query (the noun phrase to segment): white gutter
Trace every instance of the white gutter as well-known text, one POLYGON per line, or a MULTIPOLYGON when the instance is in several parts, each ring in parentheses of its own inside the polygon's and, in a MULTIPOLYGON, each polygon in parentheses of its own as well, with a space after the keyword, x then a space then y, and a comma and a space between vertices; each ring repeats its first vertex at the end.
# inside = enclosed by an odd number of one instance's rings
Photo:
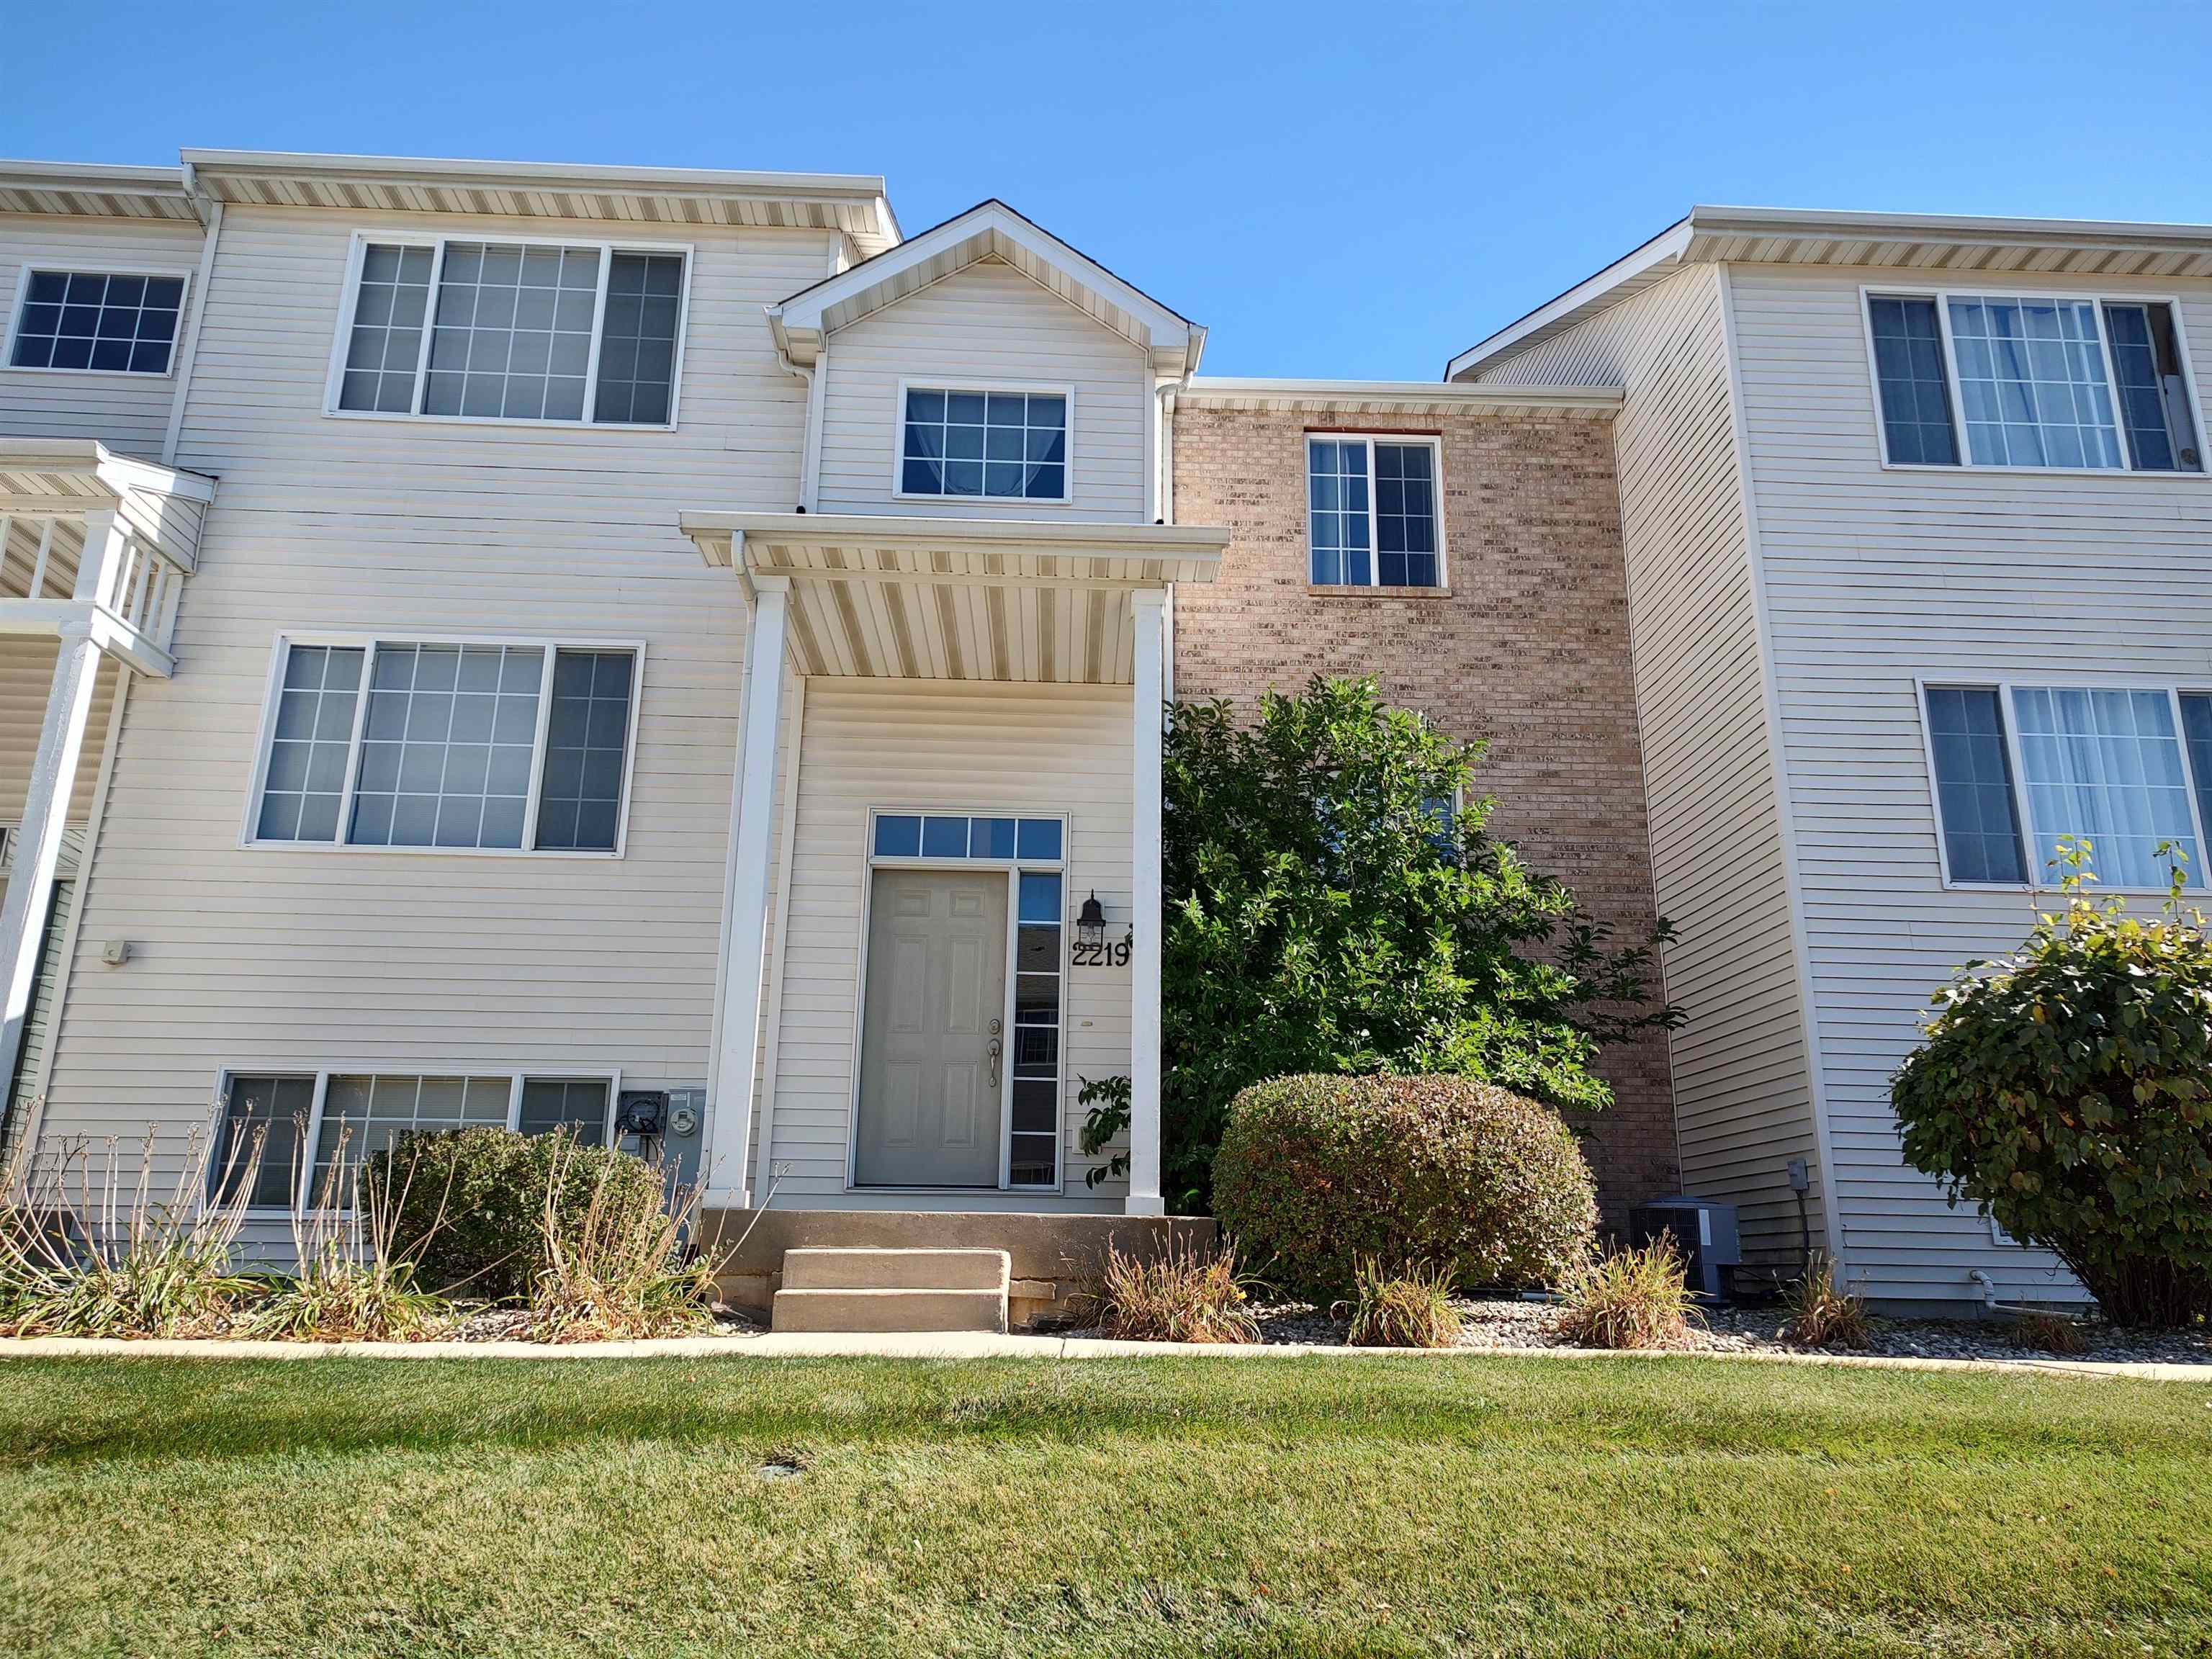
POLYGON ((203 248, 195 281, 190 316, 174 367, 176 383, 160 457, 164 466, 173 466, 178 451, 197 351, 211 293, 211 282, 224 209, 224 203, 201 194, 190 164, 183 168, 185 188, 202 215, 204 229, 203 248))

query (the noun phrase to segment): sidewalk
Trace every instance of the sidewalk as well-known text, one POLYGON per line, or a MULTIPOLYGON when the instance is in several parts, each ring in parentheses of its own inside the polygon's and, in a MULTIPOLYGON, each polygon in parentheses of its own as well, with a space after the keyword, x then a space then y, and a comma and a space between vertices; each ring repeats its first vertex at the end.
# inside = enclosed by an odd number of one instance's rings
POLYGON ((1304 1358, 1449 1361, 1508 1358, 1639 1362, 1703 1359, 1713 1362, 1826 1365, 1896 1370, 2046 1373, 2212 1384, 2212 1364, 2076 1360, 2044 1357, 1991 1360, 1776 1352, 1727 1353, 1545 1348, 1416 1350, 1303 1345, 1203 1345, 1121 1341, 1092 1338, 971 1334, 770 1334, 718 1336, 559 1345, 514 1341, 360 1342, 326 1344, 220 1339, 124 1340, 49 1337, 0 1339, 0 1358, 87 1358, 305 1360, 337 1357, 457 1360, 473 1359, 602 1360, 665 1358, 748 1359, 866 1357, 939 1360, 988 1358, 1060 1360, 1175 1357, 1261 1359, 1304 1358))

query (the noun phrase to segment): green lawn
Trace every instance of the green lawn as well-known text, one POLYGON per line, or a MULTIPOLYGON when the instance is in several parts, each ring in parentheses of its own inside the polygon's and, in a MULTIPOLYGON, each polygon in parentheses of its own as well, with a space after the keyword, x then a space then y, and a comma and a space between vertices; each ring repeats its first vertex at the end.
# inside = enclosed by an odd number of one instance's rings
POLYGON ((419 1362, 35 1361, 0 1363, 0 1652, 155 1655, 950 1654, 1334 1655, 1462 1653, 2212 1653, 2212 1390, 2194 1385, 1686 1362, 1602 1364, 1468 1357, 1433 1362, 1318 1360, 419 1362), (787 1455, 805 1466, 797 1480, 763 1480, 763 1462, 787 1455))

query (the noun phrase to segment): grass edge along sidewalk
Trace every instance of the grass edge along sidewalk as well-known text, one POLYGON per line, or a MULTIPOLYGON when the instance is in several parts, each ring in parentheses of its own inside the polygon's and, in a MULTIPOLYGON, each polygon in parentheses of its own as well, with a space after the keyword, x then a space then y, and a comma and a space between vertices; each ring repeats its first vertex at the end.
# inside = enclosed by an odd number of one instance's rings
POLYGON ((27 1359, 0 1367, 0 1613, 21 1652, 369 1655, 853 1653, 1388 1655, 1438 1652, 2118 1653, 2212 1651, 2212 1414, 2205 1386, 1948 1370, 1730 1364, 1559 1365, 1546 1356, 1458 1355, 1442 1364, 1347 1364, 1313 1357, 968 1360, 773 1358, 743 1366, 692 1358, 422 1367, 334 1357, 315 1365, 208 1358, 27 1359))

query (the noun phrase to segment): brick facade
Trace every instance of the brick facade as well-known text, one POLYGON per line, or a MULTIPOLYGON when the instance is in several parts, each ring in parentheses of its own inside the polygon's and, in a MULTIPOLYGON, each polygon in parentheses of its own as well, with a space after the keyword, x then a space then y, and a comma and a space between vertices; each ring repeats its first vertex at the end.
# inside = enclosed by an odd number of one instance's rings
MULTIPOLYGON (((1246 707, 1265 689, 1298 690, 1315 674, 1374 673, 1389 701, 1425 712, 1444 732, 1489 742, 1477 782, 1498 799, 1491 830, 1517 845, 1533 868, 1559 875, 1622 940, 1644 937, 1654 921, 1653 887, 1630 654, 1629 617, 1609 422, 1465 410, 1407 417, 1184 404, 1174 424, 1175 516, 1179 523, 1227 525, 1235 532, 1217 582, 1181 585, 1176 592, 1175 674, 1178 697, 1226 696, 1246 707), (1441 434, 1446 591, 1316 589, 1308 585, 1304 434, 1319 430, 1441 434)), ((1626 1205, 1674 1188, 1678 1169, 1666 1039, 1657 1036, 1609 1050, 1601 1063, 1618 1103, 1589 1121, 1590 1157, 1609 1225, 1622 1225, 1626 1205)))

